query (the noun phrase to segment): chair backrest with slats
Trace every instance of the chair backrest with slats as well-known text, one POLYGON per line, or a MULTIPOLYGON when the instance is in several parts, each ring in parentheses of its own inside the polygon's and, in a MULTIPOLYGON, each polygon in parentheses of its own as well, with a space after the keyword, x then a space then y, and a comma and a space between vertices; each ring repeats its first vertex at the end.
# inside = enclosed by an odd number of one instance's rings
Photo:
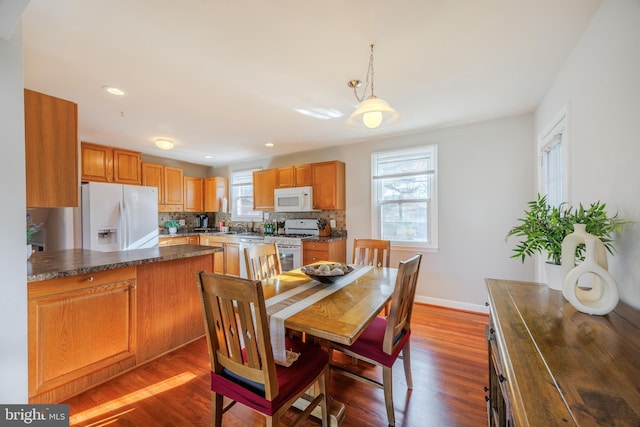
POLYGON ((389 267, 390 263, 390 257, 391 243, 389 240, 367 239, 354 239, 353 254, 353 263, 357 265, 371 265, 377 267, 389 267))
POLYGON ((276 243, 271 244, 255 245, 244 249, 244 256, 247 269, 247 275, 250 280, 263 280, 281 273, 281 266, 279 256, 279 252, 276 243))
POLYGON ((279 394, 275 363, 272 351, 265 305, 261 282, 220 275, 201 271, 198 275, 198 282, 205 320, 206 334, 208 343, 212 369, 215 373, 220 374, 226 369, 236 375, 260 384, 264 384, 266 400, 271 400, 279 394))
POLYGON ((410 327, 411 316, 422 255, 420 253, 407 260, 400 262, 393 294, 391 308, 388 318, 383 344, 383 351, 388 354, 392 353, 395 344, 402 333, 407 331, 410 327))

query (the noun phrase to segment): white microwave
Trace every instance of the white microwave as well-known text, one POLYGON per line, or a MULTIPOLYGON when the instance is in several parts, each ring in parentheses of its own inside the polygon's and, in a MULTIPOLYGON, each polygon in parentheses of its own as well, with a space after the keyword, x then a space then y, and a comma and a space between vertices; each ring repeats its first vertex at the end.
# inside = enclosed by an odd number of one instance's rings
POLYGON ((313 188, 310 186, 306 186, 302 187, 296 187, 277 189, 274 190, 274 208, 275 212, 302 212, 313 211, 313 188))

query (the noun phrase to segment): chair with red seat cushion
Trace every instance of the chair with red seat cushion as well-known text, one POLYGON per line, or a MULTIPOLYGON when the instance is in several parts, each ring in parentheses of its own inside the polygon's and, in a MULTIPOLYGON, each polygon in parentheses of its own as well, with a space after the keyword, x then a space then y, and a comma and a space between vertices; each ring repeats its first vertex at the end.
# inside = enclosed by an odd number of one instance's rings
POLYGON ((392 367, 401 352, 403 357, 404 369, 408 388, 412 390, 412 383, 410 361, 410 322, 417 281, 422 255, 418 254, 408 260, 400 262, 392 300, 391 309, 388 318, 376 317, 352 345, 348 346, 335 343, 330 343, 330 358, 334 349, 354 358, 382 367, 383 373, 383 382, 376 381, 346 369, 346 366, 338 366, 332 363, 331 369, 338 372, 363 382, 383 389, 389 425, 395 425, 392 389, 392 367))
POLYGON ((297 420, 304 420, 318 404, 322 410, 322 427, 328 426, 327 401, 328 354, 322 348, 286 337, 286 348, 301 354, 290 367, 277 366, 274 361, 261 282, 225 276, 204 272, 198 272, 198 281, 211 363, 212 425, 218 427, 222 425, 222 416, 234 403, 239 402, 265 415, 269 426, 277 426, 282 414, 301 397, 312 403, 299 415, 297 420), (225 396, 234 402, 223 408, 223 400, 225 396), (314 385, 314 396, 308 396, 305 391, 314 385))

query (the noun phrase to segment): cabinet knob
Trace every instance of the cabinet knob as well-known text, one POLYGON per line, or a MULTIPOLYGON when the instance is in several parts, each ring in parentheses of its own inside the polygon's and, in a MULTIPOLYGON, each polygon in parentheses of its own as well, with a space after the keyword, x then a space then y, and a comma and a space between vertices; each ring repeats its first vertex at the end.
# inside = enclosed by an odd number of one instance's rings
POLYGON ((94 280, 94 276, 90 276, 86 278, 86 281, 91 282, 94 280))
POLYGON ((491 400, 489 396, 485 396, 485 401, 488 402, 491 400))
POLYGON ((500 374, 498 378, 500 382, 504 382, 506 379, 506 377, 504 375, 500 374))
POLYGON ((486 392, 490 391, 489 390, 489 389, 486 385, 484 388, 485 393, 486 392))
POLYGON ((137 285, 133 285, 132 284, 131 289, 137 289, 137 285))
POLYGON ((487 306, 489 306, 489 302, 485 302, 485 306, 489 307, 487 306))

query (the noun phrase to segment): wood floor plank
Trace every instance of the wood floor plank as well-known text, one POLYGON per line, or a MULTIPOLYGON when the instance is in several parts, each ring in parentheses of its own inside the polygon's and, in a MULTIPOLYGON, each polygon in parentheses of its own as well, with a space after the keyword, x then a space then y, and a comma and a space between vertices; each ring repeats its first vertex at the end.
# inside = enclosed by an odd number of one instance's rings
MULTIPOLYGON (((401 360, 394 366, 394 402, 397 426, 436 427, 444 426, 479 427, 487 425, 484 387, 488 384, 487 345, 484 336, 484 329, 488 322, 488 315, 454 310, 430 305, 416 304, 413 310, 411 348, 413 390, 407 390, 401 360)), ((160 426, 210 426, 209 363, 206 340, 203 338, 66 401, 70 406, 71 426, 133 426, 137 427, 160 426)), ((332 372, 329 394, 346 405, 344 427, 387 426, 383 392, 341 375, 332 372)), ((224 427, 264 426, 264 417, 241 405, 236 405, 223 416, 224 427)), ((360 363, 355 368, 381 379, 381 372, 371 365, 360 363)), ((351 365, 351 359, 338 354, 338 362, 351 365)), ((316 420, 308 420, 304 426, 320 426, 316 420)), ((295 414, 291 413, 284 418, 285 423, 292 421, 295 414)))

